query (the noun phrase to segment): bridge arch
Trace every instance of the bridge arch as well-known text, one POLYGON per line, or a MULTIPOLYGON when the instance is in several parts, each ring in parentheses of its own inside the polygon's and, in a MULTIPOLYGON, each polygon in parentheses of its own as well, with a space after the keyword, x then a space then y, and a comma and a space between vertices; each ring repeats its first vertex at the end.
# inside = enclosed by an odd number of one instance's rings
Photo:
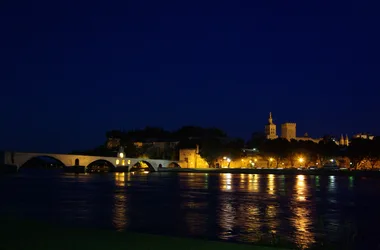
POLYGON ((154 172, 156 171, 152 164, 147 161, 143 160, 141 160, 132 165, 129 171, 131 172, 136 171, 141 171, 146 170, 144 171, 154 172))
POLYGON ((98 159, 94 161, 93 161, 86 166, 86 171, 89 172, 111 172, 115 170, 116 166, 109 161, 104 159, 98 159))
POLYGON ((35 155, 26 160, 24 163, 20 164, 19 168, 61 168, 65 167, 65 164, 60 160, 55 157, 50 156, 46 155, 35 155))
POLYGON ((170 162, 167 166, 167 168, 181 168, 181 166, 176 162, 170 162))

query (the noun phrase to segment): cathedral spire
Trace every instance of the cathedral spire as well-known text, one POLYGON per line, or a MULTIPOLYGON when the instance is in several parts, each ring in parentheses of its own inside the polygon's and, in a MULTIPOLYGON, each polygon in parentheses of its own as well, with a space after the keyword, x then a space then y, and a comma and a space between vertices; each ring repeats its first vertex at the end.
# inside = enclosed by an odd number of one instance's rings
POLYGON ((270 111, 269 115, 269 119, 268 120, 269 124, 273 124, 272 114, 270 111))
POLYGON ((345 146, 349 146, 349 138, 347 134, 346 133, 345 142, 345 146))
POLYGON ((344 138, 342 133, 341 135, 339 144, 342 146, 345 144, 344 138))

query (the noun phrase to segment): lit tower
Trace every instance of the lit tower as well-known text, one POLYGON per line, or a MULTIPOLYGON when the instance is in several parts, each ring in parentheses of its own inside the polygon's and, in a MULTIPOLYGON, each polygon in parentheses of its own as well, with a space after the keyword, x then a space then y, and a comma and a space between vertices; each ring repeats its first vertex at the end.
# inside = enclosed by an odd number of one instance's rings
POLYGON ((296 139, 296 123, 285 123, 281 125, 281 137, 286 139, 290 141, 290 140, 295 139, 296 139))
POLYGON ((340 139, 339 144, 340 146, 344 146, 345 145, 345 141, 342 133, 340 139))
POLYGON ((269 116, 268 123, 265 127, 265 132, 267 140, 268 139, 275 139, 279 137, 276 134, 276 126, 273 122, 272 115, 270 111, 269 116))
POLYGON ((345 142, 345 146, 349 146, 349 139, 347 134, 346 133, 345 142))

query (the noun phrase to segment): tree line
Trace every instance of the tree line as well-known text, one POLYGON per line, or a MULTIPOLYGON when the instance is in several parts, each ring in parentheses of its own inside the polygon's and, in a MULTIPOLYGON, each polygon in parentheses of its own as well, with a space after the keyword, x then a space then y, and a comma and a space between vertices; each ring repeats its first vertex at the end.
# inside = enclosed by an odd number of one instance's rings
POLYGON ((273 140, 252 140, 250 146, 258 148, 259 154, 267 158, 274 158, 277 166, 281 162, 288 162, 290 166, 295 166, 297 160, 302 159, 303 163, 305 167, 319 163, 321 167, 335 159, 338 159, 343 162, 345 158, 349 161, 347 167, 354 169, 360 169, 368 166, 373 169, 380 160, 380 137, 376 137, 372 140, 359 138, 355 138, 351 140, 348 146, 340 146, 331 138, 321 140, 318 144, 311 141, 299 141, 293 140, 289 141, 285 139, 281 138, 273 140))
POLYGON ((246 156, 245 148, 252 149, 256 149, 257 154, 263 158, 273 158, 278 168, 279 163, 286 161, 293 167, 300 156, 305 160, 304 165, 307 166, 316 162, 323 164, 334 158, 348 158, 351 162, 350 167, 354 169, 362 168, 363 164, 367 164, 374 168, 376 164, 380 159, 380 138, 376 136, 373 140, 363 139, 352 139, 349 146, 340 146, 336 144, 331 137, 325 136, 323 140, 318 143, 310 141, 304 141, 288 140, 281 138, 273 140, 267 140, 264 133, 253 133, 251 137, 246 141, 241 138, 234 138, 230 137, 223 130, 216 128, 204 128, 197 126, 185 126, 177 130, 169 131, 161 128, 153 127, 147 127, 143 129, 127 130, 113 130, 106 132, 107 141, 105 143, 93 149, 85 151, 75 151, 71 153, 79 154, 113 156, 118 149, 107 147, 108 140, 118 140, 119 145, 123 146, 127 157, 140 157, 170 159, 174 160, 178 159, 178 153, 180 149, 187 148, 194 148, 199 147, 199 155, 208 162, 210 166, 214 166, 217 160, 223 156, 227 156, 233 160, 246 156), (150 142, 167 142, 167 147, 159 151, 150 142), (135 144, 135 142, 144 142, 142 147, 135 144), (179 142, 175 143, 170 144, 170 142, 179 142))

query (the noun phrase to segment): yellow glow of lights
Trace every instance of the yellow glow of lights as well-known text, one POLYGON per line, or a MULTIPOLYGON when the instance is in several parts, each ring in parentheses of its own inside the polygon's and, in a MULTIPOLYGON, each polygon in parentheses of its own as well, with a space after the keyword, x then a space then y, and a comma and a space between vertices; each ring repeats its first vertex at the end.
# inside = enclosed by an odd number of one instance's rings
POLYGON ((254 161, 257 162, 257 159, 255 157, 254 161))
POLYGON ((301 181, 305 179, 305 176, 303 175, 297 175, 297 179, 301 181))
POLYGON ((303 163, 304 162, 304 158, 301 157, 297 160, 301 163, 303 163))
POLYGON ((275 159, 272 158, 270 158, 269 161, 271 162, 275 159))
POLYGON ((119 159, 116 159, 116 165, 119 165, 120 162, 119 159))
POLYGON ((128 159, 127 164, 131 164, 131 160, 129 160, 128 159))
POLYGON ((122 152, 120 152, 119 155, 120 158, 124 158, 124 153, 122 152))
POLYGON ((125 166, 125 160, 123 158, 122 163, 122 165, 125 166))

